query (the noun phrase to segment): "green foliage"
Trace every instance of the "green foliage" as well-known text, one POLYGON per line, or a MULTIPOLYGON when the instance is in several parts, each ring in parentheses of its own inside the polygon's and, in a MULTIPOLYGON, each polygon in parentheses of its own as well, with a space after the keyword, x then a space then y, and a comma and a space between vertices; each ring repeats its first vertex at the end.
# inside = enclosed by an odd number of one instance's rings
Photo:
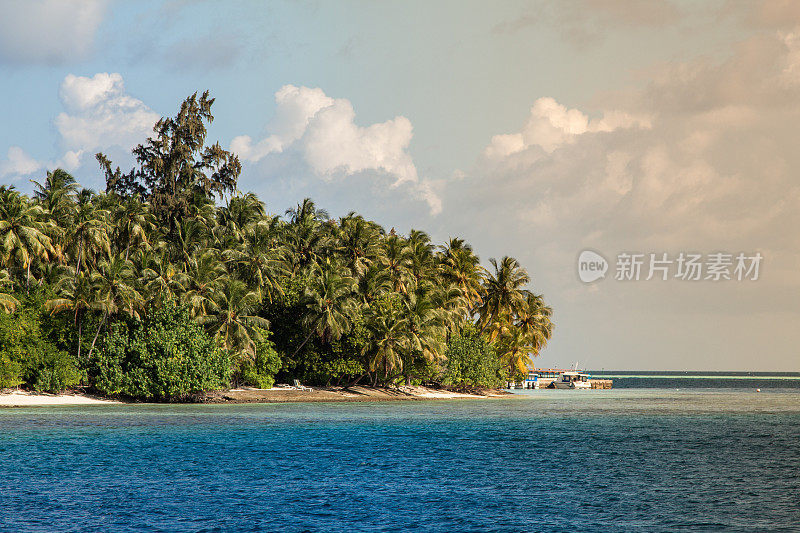
POLYGON ((0 387, 9 387, 23 385, 35 390, 55 393, 78 385, 82 381, 77 362, 70 354, 58 348, 46 333, 43 324, 48 318, 41 313, 40 299, 33 295, 27 298, 21 298, 22 304, 17 313, 13 314, 0 313, 0 387))
POLYGON ((442 383, 449 387, 478 387, 493 388, 500 387, 506 379, 506 372, 503 364, 491 344, 482 337, 474 327, 469 326, 459 335, 452 337, 448 343, 446 367, 443 376, 442 383))
POLYGON ((229 355, 219 347, 201 326, 191 320, 187 309, 168 300, 159 308, 151 307, 141 321, 129 318, 113 324, 97 359, 95 373, 95 387, 103 393, 147 400, 165 401, 185 398, 193 393, 223 388, 229 385, 231 367, 229 355))
POLYGON ((247 359, 241 363, 240 371, 242 380, 245 384, 265 389, 271 388, 275 381, 275 375, 281 370, 282 362, 280 355, 275 349, 275 345, 269 338, 269 332, 265 330, 259 331, 260 340, 255 342, 255 356, 253 360, 247 359))
POLYGON ((54 391, 82 382, 108 394, 166 400, 228 384, 233 360, 236 380, 266 388, 276 379, 324 384, 358 381, 380 385, 444 380, 453 386, 496 386, 502 372, 521 373, 546 344, 553 332, 552 311, 540 296, 525 288, 532 277, 511 256, 489 261, 493 270, 487 271, 470 245, 455 237, 438 247, 424 231, 413 230, 404 236, 351 212, 336 220, 307 198, 281 216, 271 215, 257 195, 237 190, 240 167, 237 156, 206 140, 213 99, 207 92, 186 98, 177 115, 159 120, 150 137, 132 151, 137 165, 125 174, 100 153, 97 157, 106 176, 105 192, 81 188, 75 178, 58 168, 36 183, 33 198, 0 185, 0 312, 16 313, 0 319, 0 383, 54 391))

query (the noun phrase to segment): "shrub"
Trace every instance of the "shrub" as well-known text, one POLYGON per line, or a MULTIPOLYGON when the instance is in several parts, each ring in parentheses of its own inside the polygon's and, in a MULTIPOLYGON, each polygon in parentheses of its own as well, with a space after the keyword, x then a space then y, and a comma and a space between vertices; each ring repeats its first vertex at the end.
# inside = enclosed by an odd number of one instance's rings
POLYGON ((22 304, 15 314, 0 313, 0 387, 10 387, 22 385, 36 390, 55 393, 80 384, 81 377, 75 357, 57 347, 48 337, 42 327, 43 316, 38 298, 33 295, 21 299, 22 304))
POLYGON ((230 384, 231 362, 228 353, 220 349, 202 327, 191 320, 186 309, 178 306, 172 301, 166 301, 160 308, 150 307, 143 320, 127 319, 112 324, 101 349, 96 362, 94 386, 103 393, 147 400, 165 401, 185 398, 193 393, 224 388, 230 384))
POLYGON ((275 374, 281 370, 282 364, 281 357, 275 349, 274 343, 269 338, 270 332, 263 330, 259 330, 261 340, 256 341, 256 353, 253 360, 246 360, 242 362, 240 368, 241 378, 244 383, 255 387, 267 389, 272 387, 275 381, 275 374))
POLYGON ((442 381, 443 385, 450 387, 480 387, 493 388, 500 387, 506 378, 506 373, 500 360, 491 344, 485 340, 475 328, 471 326, 464 329, 461 334, 453 337, 449 340, 446 354, 447 360, 442 381))

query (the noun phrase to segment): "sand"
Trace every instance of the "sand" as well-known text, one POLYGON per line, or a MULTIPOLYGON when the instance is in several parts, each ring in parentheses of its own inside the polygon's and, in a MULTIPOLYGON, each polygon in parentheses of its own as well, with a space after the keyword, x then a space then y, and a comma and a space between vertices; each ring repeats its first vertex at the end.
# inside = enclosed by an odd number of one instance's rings
POLYGON ((275 387, 271 389, 235 389, 205 393, 196 399, 203 403, 270 403, 293 402, 353 402, 443 399, 482 399, 494 397, 501 397, 507 394, 499 391, 488 391, 482 394, 470 394, 413 386, 404 386, 397 388, 379 388, 356 386, 347 389, 339 387, 310 388, 310 390, 303 390, 287 387, 275 387))
MULTIPOLYGON (((288 386, 278 386, 270 389, 243 388, 203 393, 191 399, 186 403, 273 403, 296 402, 353 402, 452 399, 481 399, 504 396, 509 394, 501 391, 488 391, 478 394, 469 394, 416 386, 404 386, 397 388, 378 388, 359 386, 349 388, 333 387, 296 389, 288 386)), ((113 401, 82 394, 57 394, 33 393, 14 389, 6 390, 0 391, 0 407, 19 407, 106 404, 119 404, 124 402, 113 401)))
POLYGON ((121 403, 115 401, 102 399, 80 394, 58 394, 32 393, 19 390, 6 391, 0 392, 0 407, 19 407, 42 406, 69 405, 106 404, 121 403))

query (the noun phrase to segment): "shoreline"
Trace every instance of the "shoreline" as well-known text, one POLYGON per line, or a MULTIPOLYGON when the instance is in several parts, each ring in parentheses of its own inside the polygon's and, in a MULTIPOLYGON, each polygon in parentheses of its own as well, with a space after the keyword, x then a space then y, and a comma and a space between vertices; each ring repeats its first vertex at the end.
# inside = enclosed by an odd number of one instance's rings
MULTIPOLYGON (((481 399, 506 397, 512 394, 501 390, 488 390, 477 393, 464 393, 418 386, 404 386, 392 388, 356 386, 351 388, 337 387, 309 387, 304 390, 291 387, 274 387, 270 389, 242 388, 200 393, 188 400, 179 402, 162 402, 166 404, 234 404, 261 403, 337 402, 406 401, 413 401, 439 399, 481 399)), ((71 393, 55 394, 31 392, 15 389, 0 390, 0 408, 42 407, 80 405, 116 405, 146 403, 150 402, 129 401, 104 398, 82 393, 71 393)))

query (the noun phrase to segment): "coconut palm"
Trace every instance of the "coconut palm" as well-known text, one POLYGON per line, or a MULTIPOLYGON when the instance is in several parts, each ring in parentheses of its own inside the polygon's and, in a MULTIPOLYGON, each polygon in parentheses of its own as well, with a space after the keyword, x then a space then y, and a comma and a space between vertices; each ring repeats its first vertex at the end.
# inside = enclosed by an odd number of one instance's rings
POLYGON ((130 196, 116 206, 112 213, 114 239, 119 250, 124 246, 125 254, 125 259, 129 259, 131 247, 137 248, 150 246, 150 240, 148 236, 152 233, 155 226, 155 220, 148 208, 147 204, 142 201, 139 196, 130 196))
POLYGON ((0 186, 0 262, 4 268, 11 270, 25 271, 26 289, 29 285, 31 265, 37 259, 46 262, 54 251, 51 239, 47 234, 48 223, 44 222, 45 211, 40 205, 36 205, 18 192, 12 187, 0 186))
POLYGON ((441 250, 442 256, 440 266, 441 275, 446 281, 455 285, 459 289, 467 307, 471 311, 480 303, 482 290, 481 284, 485 271, 479 264, 479 258, 474 253, 470 245, 465 244, 463 240, 454 238, 441 250))
POLYGON ((257 315, 261 307, 261 296, 257 291, 249 290, 245 283, 239 280, 226 278, 220 290, 215 293, 213 304, 208 310, 209 314, 199 317, 199 322, 207 327, 208 331, 218 339, 221 345, 233 353, 240 354, 245 354, 251 357, 255 356, 255 342, 261 340, 259 328, 267 329, 270 323, 265 319, 257 315))
POLYGON ((91 360, 91 355, 100 332, 107 318, 120 312, 124 312, 129 315, 138 318, 143 299, 135 287, 136 280, 135 271, 132 263, 121 254, 100 261, 97 270, 92 273, 90 279, 95 296, 93 306, 103 312, 101 320, 94 337, 87 357, 91 360))
POLYGON ((484 297, 478 308, 479 322, 482 331, 489 329, 490 338, 494 339, 499 335, 503 322, 523 310, 525 302, 525 292, 522 287, 531 281, 528 274, 519 264, 516 259, 506 256, 499 263, 494 258, 489 259, 494 271, 489 273, 484 281, 484 297))
POLYGON ((84 269, 94 266, 101 256, 109 257, 111 253, 109 236, 107 231, 109 227, 106 220, 108 212, 97 207, 94 202, 94 195, 91 190, 83 189, 78 193, 74 216, 74 223, 71 233, 67 234, 66 243, 67 251, 75 263, 75 273, 76 277, 84 269))
POLYGON ((304 295, 305 305, 305 314, 302 321, 308 332, 307 336, 294 352, 293 357, 297 354, 308 341, 315 334, 325 342, 337 340, 348 331, 357 312, 357 306, 353 291, 354 285, 354 280, 348 276, 341 276, 333 265, 327 264, 321 268, 317 267, 309 282, 304 295))
POLYGON ((45 304, 45 308, 53 314, 66 311, 73 312, 73 322, 77 328, 77 356, 80 361, 81 354, 83 319, 86 312, 98 308, 98 302, 89 277, 86 273, 75 274, 73 267, 62 268, 62 274, 54 286, 57 297, 49 300, 45 304))
MULTIPOLYGON (((20 304, 20 302, 10 294, 2 292, 4 293, 0 293, 0 309, 7 313, 14 313, 20 304)), ((13 284, 11 279, 7 270, 0 270, 0 287, 11 287, 13 284)))

